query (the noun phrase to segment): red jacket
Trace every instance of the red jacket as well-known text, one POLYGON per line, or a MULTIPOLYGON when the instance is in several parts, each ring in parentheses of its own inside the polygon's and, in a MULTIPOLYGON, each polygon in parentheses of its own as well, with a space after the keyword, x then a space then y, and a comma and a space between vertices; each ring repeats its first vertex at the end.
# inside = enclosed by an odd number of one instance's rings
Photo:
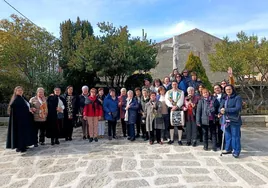
POLYGON ((100 102, 99 101, 96 96, 94 97, 88 96, 90 97, 88 97, 91 102, 92 103, 86 104, 84 108, 83 115, 89 117, 95 117, 102 116, 103 114, 102 106, 100 102))

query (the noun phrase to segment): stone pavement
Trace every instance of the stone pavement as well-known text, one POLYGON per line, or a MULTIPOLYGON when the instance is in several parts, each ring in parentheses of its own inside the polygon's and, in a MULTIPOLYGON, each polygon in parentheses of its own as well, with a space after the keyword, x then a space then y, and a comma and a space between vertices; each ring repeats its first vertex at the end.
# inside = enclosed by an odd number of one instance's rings
POLYGON ((165 144, 161 146, 156 144, 151 146, 146 142, 139 140, 132 142, 121 139, 109 141, 107 139, 103 139, 98 142, 89 143, 81 138, 81 132, 80 128, 76 129, 74 135, 74 140, 70 142, 62 141, 60 145, 56 146, 47 145, 36 148, 29 149, 26 154, 20 154, 13 151, 4 149, 7 127, 0 127, 0 187, 13 188, 19 187, 42 188, 62 187, 67 188, 83 188, 90 187, 94 188, 103 187, 127 188, 146 187, 167 187, 180 188, 184 187, 203 188, 241 188, 258 187, 263 188, 268 187, 268 128, 245 128, 242 133, 243 141, 243 149, 240 159, 235 159, 231 156, 219 156, 220 152, 214 152, 212 151, 204 152, 201 145, 195 148, 191 147, 165 144))

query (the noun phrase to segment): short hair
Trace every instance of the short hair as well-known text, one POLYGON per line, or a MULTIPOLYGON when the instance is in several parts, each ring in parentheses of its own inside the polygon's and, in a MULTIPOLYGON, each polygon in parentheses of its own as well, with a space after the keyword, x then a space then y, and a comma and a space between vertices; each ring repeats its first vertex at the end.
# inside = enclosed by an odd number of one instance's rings
POLYGON ((205 91, 206 92, 210 93, 208 89, 207 88, 203 88, 202 91, 202 95, 205 91))
POLYGON ((178 73, 176 76, 177 77, 182 77, 182 75, 178 73))
POLYGON ((142 90, 142 92, 145 91, 148 93, 149 91, 145 86, 142 90))
POLYGON ((195 72, 191 72, 191 76, 197 76, 197 73, 195 72))
POLYGON ((187 92, 191 91, 192 90, 196 90, 194 88, 190 86, 190 87, 187 88, 187 92))
POLYGON ((218 84, 214 84, 213 88, 216 86, 218 86, 222 91, 223 89, 221 85, 217 83, 218 84))
POLYGON ((134 94, 132 90, 128 90, 127 94, 130 94, 130 92, 133 96, 134 94))
POLYGON ((115 89, 114 88, 110 88, 109 90, 109 94, 111 92, 115 92, 115 89))
POLYGON ((82 87, 82 90, 86 90, 85 89, 89 90, 88 85, 87 87, 86 85, 82 87))
POLYGON ((121 88, 120 92, 126 91, 125 92, 127 91, 126 88, 121 88))
POLYGON ((100 91, 104 91, 104 87, 103 89, 102 87, 98 89, 98 93, 100 91))
POLYGON ((36 93, 37 93, 41 90, 43 90, 44 93, 45 89, 41 87, 39 87, 38 89, 37 87, 36 93))
POLYGON ((95 91, 93 92, 97 93, 97 90, 94 88, 91 88, 90 91, 91 92, 95 91))
POLYGON ((55 86, 53 90, 60 89, 60 90, 62 89, 58 86, 55 86))
POLYGON ((164 87, 162 86, 161 85, 158 89, 158 91, 159 95, 162 90, 165 91, 166 91, 164 87))
POLYGON ((152 91, 150 94, 150 96, 153 95, 157 96, 155 95, 157 95, 156 92, 152 91))
POLYGON ((140 87, 136 87, 134 90, 135 92, 139 90, 140 92, 141 90, 141 88, 140 87))

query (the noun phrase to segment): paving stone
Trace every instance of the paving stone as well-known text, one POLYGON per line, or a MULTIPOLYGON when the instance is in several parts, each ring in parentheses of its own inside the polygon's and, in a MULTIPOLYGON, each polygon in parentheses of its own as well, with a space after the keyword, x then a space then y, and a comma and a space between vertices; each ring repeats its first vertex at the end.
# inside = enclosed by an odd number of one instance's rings
POLYGON ((28 158, 20 158, 17 163, 18 166, 23 167, 28 167, 33 166, 34 162, 34 159, 32 158, 26 157, 28 158))
POLYGON ((19 188, 24 186, 28 184, 28 180, 20 180, 22 181, 17 181, 8 186, 8 188, 19 188))
POLYGON ((200 163, 196 161, 162 161, 162 165, 165 166, 200 166, 200 163))
POLYGON ((146 180, 142 179, 140 180, 131 180, 118 182, 115 187, 116 188, 136 188, 149 186, 149 184, 146 180))
POLYGON ((117 156, 128 157, 134 157, 135 156, 133 152, 117 152, 116 154, 117 156))
POLYGON ((226 186, 222 186, 210 185, 197 185, 199 186, 194 186, 194 188, 242 188, 244 187, 236 186, 228 186, 230 185, 226 186))
POLYGON ((17 168, 17 166, 10 162, 6 163, 0 163, 0 169, 6 169, 13 168, 17 168))
POLYGON ((180 168, 156 168, 156 172, 157 170, 158 174, 163 175, 179 174, 182 174, 182 172, 180 168))
POLYGON ((235 182, 237 181, 236 178, 233 177, 227 170, 223 169, 214 169, 214 172, 223 180, 221 181, 228 182, 235 182))
POLYGON ((11 175, 8 175, 4 176, 0 176, 0 187, 5 185, 9 184, 10 181, 12 176, 11 175))
POLYGON ((229 168, 235 172, 250 185, 252 185, 257 186, 266 184, 265 182, 255 175, 247 170, 239 164, 231 164, 227 165, 229 168))
POLYGON ((267 170, 260 166, 255 164, 250 163, 246 165, 248 165, 248 166, 257 172, 261 174, 267 178, 268 178, 268 170, 267 170))
POLYGON ((112 180, 109 176, 106 175, 108 174, 100 174, 98 175, 97 175, 93 177, 83 177, 80 181, 79 186, 78 184, 77 188, 96 188, 103 187, 109 184, 112 180))
POLYGON ((57 163, 59 165, 67 164, 71 164, 75 163, 80 159, 76 158, 68 158, 66 159, 59 159, 57 163))
POLYGON ((235 158, 231 155, 226 156, 220 157, 221 162, 226 163, 238 163, 249 162, 256 161, 251 157, 249 156, 245 157, 241 158, 243 157, 237 158, 235 158))
POLYGON ((48 188, 53 180, 54 178, 54 176, 52 175, 46 175, 48 176, 43 176, 37 177, 29 187, 30 188, 48 188))
POLYGON ((188 147, 183 147, 173 146, 173 149, 177 152, 181 153, 182 152, 189 152, 190 150, 190 148, 188 147))
POLYGON ((41 169, 40 172, 41 174, 56 173, 62 172, 71 171, 75 169, 75 165, 71 164, 73 165, 57 165, 47 168, 41 169))
POLYGON ((141 159, 162 159, 162 157, 160 155, 156 154, 151 154, 149 155, 141 155, 141 159))
POLYGON ((204 182, 208 182, 212 183, 212 179, 208 176, 183 176, 183 177, 186 181, 187 183, 191 183, 204 182))
POLYGON ((4 162, 7 163, 5 162, 10 162, 14 161, 15 158, 13 157, 7 156, 2 157, 0 159, 0 163, 4 162))
POLYGON ((208 174, 209 172, 207 169, 203 168, 185 168, 185 171, 190 174, 208 174))
POLYGON ((93 161, 92 161, 86 171, 88 175, 89 174, 96 174, 103 173, 103 172, 107 166, 107 162, 104 160, 95 160, 93 161))
POLYGON ((135 169, 137 165, 137 161, 134 159, 124 159, 123 162, 125 169, 126 170, 134 170, 135 169))
POLYGON ((114 178, 117 179, 123 179, 134 178, 139 177, 139 174, 136 172, 116 172, 118 173, 114 173, 114 178))
POLYGON ((155 179, 154 183, 156 184, 154 185, 161 185, 170 184, 177 183, 179 182, 179 178, 176 176, 173 176, 169 177, 162 177, 155 179))
POLYGON ((141 167, 142 168, 153 168, 154 166, 154 161, 152 160, 142 160, 140 161, 141 165, 140 163, 141 167))
POLYGON ((18 173, 17 178, 29 178, 34 177, 32 176, 36 173, 34 169, 32 168, 22 168, 24 169, 20 170, 19 175, 18 173))
POLYGON ((150 177, 154 176, 154 172, 151 170, 146 170, 148 169, 144 170, 140 170, 138 171, 141 175, 141 177, 150 177))
POLYGON ((7 175, 12 174, 12 175, 17 173, 20 169, 0 169, 0 174, 3 175, 7 175))
POLYGON ((217 167, 222 166, 216 159, 212 158, 205 158, 206 162, 206 165, 209 166, 216 166, 217 167))
POLYGON ((67 173, 61 174, 60 178, 56 185, 57 186, 63 186, 68 184, 75 180, 78 176, 80 172, 71 172, 67 173))
POLYGON ((154 149, 153 148, 152 153, 158 153, 156 154, 163 153, 169 153, 170 152, 170 148, 163 146, 164 147, 154 149))
POLYGON ((40 168, 45 168, 50 166, 53 165, 53 164, 55 160, 51 159, 45 159, 43 160, 39 160, 36 164, 37 167, 40 168))
POLYGON ((194 154, 188 153, 181 153, 177 154, 167 154, 167 157, 170 159, 186 159, 189 160, 187 159, 193 160, 191 159, 195 159, 197 158, 192 155, 194 154))
POLYGON ((123 159, 121 158, 117 159, 112 159, 110 169, 109 167, 109 171, 122 171, 122 167, 123 159))
POLYGON ((220 156, 220 153, 212 151, 203 151, 201 152, 196 152, 196 155, 201 156, 220 156))
POLYGON ((88 161, 79 161, 76 166, 78 168, 86 168, 88 164, 88 161))
POLYGON ((48 150, 44 150, 39 153, 41 155, 46 155, 46 154, 50 155, 55 153, 57 151, 54 149, 46 149, 48 150))

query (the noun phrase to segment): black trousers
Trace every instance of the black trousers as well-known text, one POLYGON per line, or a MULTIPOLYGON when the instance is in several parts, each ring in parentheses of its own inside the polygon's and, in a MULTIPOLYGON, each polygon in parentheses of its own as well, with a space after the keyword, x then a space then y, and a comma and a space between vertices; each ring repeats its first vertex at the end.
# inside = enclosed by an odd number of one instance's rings
POLYGON ((169 129, 170 125, 170 115, 168 114, 164 114, 162 115, 163 117, 165 127, 166 128, 162 130, 162 137, 167 139, 170 138, 170 133, 169 129))
POLYGON ((65 138, 72 138, 74 124, 74 120, 72 119, 68 119, 67 121, 66 119, 66 124, 64 128, 65 128, 65 138))
POLYGON ((153 129, 153 131, 150 131, 150 141, 154 142, 156 140, 158 142, 162 141, 161 140, 161 129, 153 129))
POLYGON ((209 121, 209 125, 202 125, 203 135, 203 140, 205 149, 206 148, 208 148, 208 135, 209 131, 210 131, 212 138, 212 146, 213 148, 217 148, 216 143, 217 145, 216 136, 216 126, 213 121, 209 121))
POLYGON ((39 136, 39 141, 40 143, 45 142, 45 136, 46 126, 46 122, 39 122, 35 121, 34 123, 35 133, 36 139, 35 137, 36 141, 36 145, 38 142, 38 134, 39 136))
POLYGON ((124 136, 127 136, 127 126, 125 121, 124 118, 121 118, 122 131, 124 136))
POLYGON ((204 141, 203 140, 203 130, 201 126, 198 126, 197 130, 198 128, 198 130, 200 142, 204 141))
POLYGON ((141 130, 141 117, 142 117, 140 113, 137 114, 136 123, 136 127, 137 135, 139 135, 141 130))
POLYGON ((221 130, 221 126, 219 121, 216 121, 215 123, 217 131, 217 144, 220 146, 223 140, 222 139, 223 131, 221 130))
POLYGON ((116 136, 116 127, 117 121, 108 121, 108 136, 116 136))

